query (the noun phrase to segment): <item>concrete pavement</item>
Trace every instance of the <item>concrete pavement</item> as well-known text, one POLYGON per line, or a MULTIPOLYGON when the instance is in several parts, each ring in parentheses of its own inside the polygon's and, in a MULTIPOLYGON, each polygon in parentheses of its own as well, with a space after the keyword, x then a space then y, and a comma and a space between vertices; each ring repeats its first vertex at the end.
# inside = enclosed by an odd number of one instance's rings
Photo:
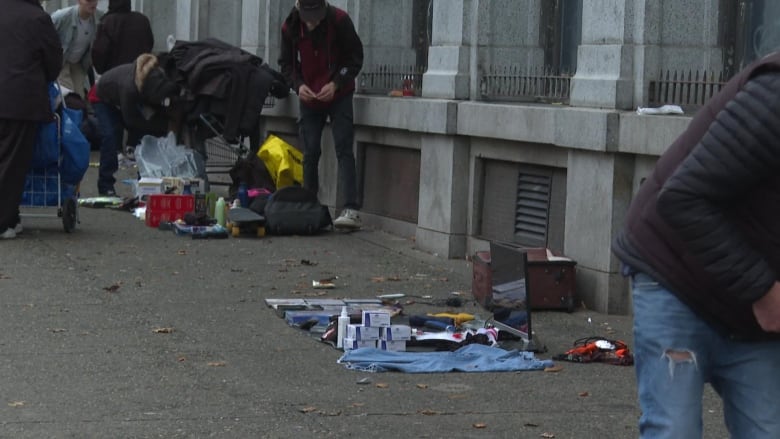
MULTIPOLYGON (((470 292, 471 266, 466 260, 446 260, 415 250, 413 240, 369 229, 351 234, 329 233, 312 237, 231 238, 226 240, 194 240, 149 228, 126 212, 81 207, 79 228, 72 234, 65 234, 58 219, 25 219, 21 237, 0 244, 0 438, 210 438, 354 437, 477 438, 636 438, 638 411, 633 367, 562 363, 560 372, 405 374, 356 372, 335 363, 342 353, 291 327, 266 306, 263 299, 295 297, 368 298, 387 293, 429 295, 442 300, 454 291, 470 292), (312 290, 311 280, 338 276, 334 290, 312 290)), ((532 316, 536 334, 549 350, 538 357, 546 359, 569 348, 575 339, 596 334, 631 342, 631 317, 603 315, 579 308, 576 312, 537 312, 532 316)), ((707 437, 725 437, 718 400, 708 391, 704 413, 707 437)), ((95 168, 90 168, 82 187, 82 196, 95 196, 95 168)), ((445 307, 415 304, 405 306, 407 314, 449 310, 445 307)), ((471 301, 455 311, 481 312, 471 301)), ((118 184, 120 194, 129 195, 129 189, 118 184)), ((133 173, 123 170, 120 179, 133 173)))

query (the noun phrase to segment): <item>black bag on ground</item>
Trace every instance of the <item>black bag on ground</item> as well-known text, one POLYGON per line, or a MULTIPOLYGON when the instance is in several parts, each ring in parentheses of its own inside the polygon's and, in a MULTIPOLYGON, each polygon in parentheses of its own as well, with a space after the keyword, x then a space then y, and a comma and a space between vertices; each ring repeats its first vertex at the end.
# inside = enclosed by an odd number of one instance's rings
POLYGON ((328 208, 320 203, 316 195, 301 186, 288 186, 279 189, 270 196, 265 205, 266 230, 269 234, 280 235, 310 235, 318 233, 332 225, 332 221, 328 208))

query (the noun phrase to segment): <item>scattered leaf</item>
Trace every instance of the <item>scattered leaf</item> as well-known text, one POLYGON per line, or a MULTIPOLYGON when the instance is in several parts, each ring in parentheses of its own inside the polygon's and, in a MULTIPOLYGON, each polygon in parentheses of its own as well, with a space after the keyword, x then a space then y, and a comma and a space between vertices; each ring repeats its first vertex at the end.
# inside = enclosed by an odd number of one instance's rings
POLYGON ((377 383, 376 386, 377 388, 386 389, 384 388, 389 388, 389 384, 385 383, 377 383))
POLYGON ((224 361, 212 361, 214 362, 209 362, 208 361, 207 366, 212 367, 224 367, 226 366, 226 362, 224 361))
POLYGON ((550 439, 555 438, 555 434, 549 432, 545 432, 540 435, 540 437, 550 439))
POLYGON ((187 253, 187 251, 183 249, 181 249, 177 251, 177 254, 180 255, 186 255, 187 253))
POLYGON ((352 407, 357 408, 365 406, 365 404, 363 403, 358 403, 356 402, 351 405, 352 407))
POLYGON ((589 392, 585 391, 580 393, 579 392, 578 396, 583 397, 587 397, 589 396, 589 392))
POLYGON ((306 259, 302 259, 300 262, 301 265, 306 266, 315 266, 318 264, 316 263, 306 259))
POLYGON ((111 293, 112 293, 116 292, 120 287, 121 286, 120 283, 116 283, 102 289, 104 290, 111 293))
POLYGON ((11 277, 7 275, 0 273, 0 280, 7 279, 11 279, 11 277))
POLYGON ((369 384, 371 383, 371 379, 366 377, 364 377, 357 381, 356 384, 361 385, 369 384))
POLYGON ((429 386, 426 384, 417 384, 416 387, 420 389, 428 389, 429 386))
POLYGON ((564 369, 563 366, 559 365, 553 365, 555 366, 547 367, 544 370, 544 372, 555 373, 562 371, 564 369))
POLYGON ((300 412, 305 413, 309 413, 313 412, 317 410, 317 408, 312 406, 308 406, 301 409, 300 408, 300 412))
POLYGON ((482 429, 487 428, 487 424, 483 423, 475 423, 474 422, 473 427, 477 429, 482 429))
POLYGON ((53 333, 60 333, 67 332, 67 329, 61 328, 52 328, 49 330, 53 333))
POLYGON ((21 407, 25 405, 25 401, 11 401, 13 402, 9 402, 8 405, 10 407, 21 407))
POLYGON ((184 356, 179 356, 181 357, 177 357, 177 362, 184 362, 186 361, 186 357, 184 356))
POLYGON ((537 427, 540 425, 533 423, 525 423, 524 426, 527 427, 537 427))
POLYGON ((430 416, 439 415, 440 413, 440 412, 429 409, 422 409, 424 410, 420 410, 418 413, 423 415, 430 416))
POLYGON ((153 329, 153 333, 164 334, 169 334, 175 332, 174 328, 170 327, 159 327, 153 329))

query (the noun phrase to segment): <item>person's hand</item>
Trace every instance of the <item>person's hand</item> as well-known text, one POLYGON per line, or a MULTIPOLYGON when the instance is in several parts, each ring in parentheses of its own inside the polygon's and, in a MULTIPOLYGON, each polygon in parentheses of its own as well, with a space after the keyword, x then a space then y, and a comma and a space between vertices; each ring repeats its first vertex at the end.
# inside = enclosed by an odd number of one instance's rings
POLYGON ((317 95, 316 98, 320 101, 324 102, 328 102, 332 101, 335 95, 337 88, 335 82, 331 81, 324 86, 317 95))
POLYGON ((757 301, 753 303, 753 313, 762 329, 767 332, 780 332, 780 282, 775 282, 770 291, 757 301))
POLYGON ((317 99, 317 97, 313 91, 305 84, 300 86, 298 92, 299 98, 304 102, 309 103, 317 99))

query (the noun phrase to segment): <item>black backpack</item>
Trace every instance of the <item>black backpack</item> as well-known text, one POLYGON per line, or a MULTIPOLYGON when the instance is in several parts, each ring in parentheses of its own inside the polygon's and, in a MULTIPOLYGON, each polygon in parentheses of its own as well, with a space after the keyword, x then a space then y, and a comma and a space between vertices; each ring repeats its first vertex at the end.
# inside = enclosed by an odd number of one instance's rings
POLYGON ((320 232, 332 225, 332 220, 328 208, 320 203, 316 195, 301 186, 286 186, 271 194, 266 203, 265 208, 266 230, 269 234, 278 235, 312 235, 320 232))

